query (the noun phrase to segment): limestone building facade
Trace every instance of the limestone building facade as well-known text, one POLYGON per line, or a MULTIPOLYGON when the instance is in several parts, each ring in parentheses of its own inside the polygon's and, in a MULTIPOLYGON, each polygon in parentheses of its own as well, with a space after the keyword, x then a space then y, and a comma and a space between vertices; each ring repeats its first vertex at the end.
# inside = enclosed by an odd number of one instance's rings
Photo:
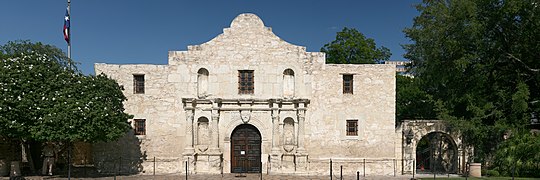
POLYGON ((240 14, 223 33, 203 44, 188 46, 187 51, 169 51, 167 65, 137 64, 95 64, 95 74, 104 73, 122 85, 128 100, 125 104, 126 112, 135 116, 132 121, 134 132, 115 143, 94 144, 94 163, 104 172, 116 162, 115 158, 121 157, 120 163, 133 165, 122 171, 144 173, 183 173, 206 173, 225 173, 248 172, 303 174, 328 174, 331 160, 336 173, 342 165, 343 172, 351 174, 358 172, 369 174, 389 175, 402 173, 403 156, 401 150, 403 146, 402 130, 396 130, 395 117, 395 65, 381 64, 325 64, 325 54, 320 52, 306 52, 306 48, 288 43, 277 36, 255 14, 240 14))

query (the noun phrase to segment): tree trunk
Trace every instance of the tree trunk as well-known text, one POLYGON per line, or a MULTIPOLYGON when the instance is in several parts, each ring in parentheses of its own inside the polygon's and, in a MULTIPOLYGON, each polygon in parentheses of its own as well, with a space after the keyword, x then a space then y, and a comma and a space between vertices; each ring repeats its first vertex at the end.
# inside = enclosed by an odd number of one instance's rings
POLYGON ((30 143, 29 145, 28 141, 21 141, 22 145, 24 149, 27 160, 30 167, 30 171, 33 173, 37 173, 32 156, 32 152, 30 150, 30 143))

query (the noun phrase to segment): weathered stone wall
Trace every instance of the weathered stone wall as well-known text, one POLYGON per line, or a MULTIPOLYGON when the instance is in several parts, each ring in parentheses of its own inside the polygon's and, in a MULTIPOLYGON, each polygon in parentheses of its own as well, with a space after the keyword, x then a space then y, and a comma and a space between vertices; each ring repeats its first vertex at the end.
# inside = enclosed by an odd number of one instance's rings
POLYGON ((328 159, 335 159, 335 163, 342 164, 347 171, 354 172, 365 165, 367 174, 392 174, 397 167, 396 132, 394 128, 395 100, 395 67, 391 65, 325 65, 324 53, 306 52, 305 47, 290 44, 279 38, 254 14, 241 14, 218 36, 206 43, 190 46, 187 51, 169 51, 169 65, 127 65, 95 64, 96 74, 105 73, 125 88, 124 93, 129 100, 125 102, 126 112, 134 115, 136 119, 146 119, 146 135, 136 136, 131 132, 117 142, 94 145, 94 162, 103 164, 100 169, 109 169, 111 158, 129 157, 138 161, 126 171, 139 171, 145 173, 154 173, 154 157, 156 157, 156 173, 185 173, 185 161, 189 161, 189 173, 229 173, 231 167, 230 136, 235 127, 244 123, 252 124, 260 131, 262 138, 261 157, 263 172, 312 174, 317 173, 328 174, 328 159), (254 70, 254 94, 238 94, 238 70, 254 70), (145 94, 133 94, 133 74, 145 74, 145 94), (354 94, 343 94, 343 74, 354 74, 354 94), (359 121, 359 136, 346 136, 346 122, 349 118, 359 121), (209 120, 201 129, 208 130, 208 134, 198 132, 197 121, 201 118, 209 120), (203 85, 198 85, 200 79, 204 81, 203 85), (198 77, 202 71, 204 78, 198 77))
POLYGON ((325 65, 323 69, 314 72, 313 94, 308 112, 310 117, 307 121, 306 137, 311 158, 340 158, 347 157, 376 158, 395 158, 395 130, 394 126, 395 98, 395 71, 393 66, 387 65, 325 65), (353 94, 343 94, 342 74, 354 74, 354 87, 353 94), (346 136, 346 120, 358 120, 358 136, 346 136), (326 148, 317 148, 321 146, 326 148))
MULTIPOLYGON (((125 137, 116 142, 104 143, 95 146, 95 163, 104 162, 110 166, 111 162, 115 162, 119 165, 119 158, 132 159, 127 162, 121 163, 124 165, 136 161, 137 157, 127 148, 140 146, 140 154, 146 156, 142 162, 143 169, 153 169, 153 158, 156 157, 163 165, 176 159, 181 159, 185 136, 183 129, 185 123, 185 119, 181 99, 177 98, 179 94, 187 94, 185 88, 186 84, 177 83, 168 76, 169 67, 165 65, 125 65, 95 64, 95 68, 96 74, 104 73, 116 81, 125 88, 124 93, 128 99, 124 104, 127 113, 134 115, 134 119, 146 119, 146 135, 135 137, 132 132, 125 137), (134 94, 133 85, 133 74, 144 74, 145 80, 145 94, 134 94), (140 139, 140 145, 136 144, 140 139)), ((165 173, 170 172, 169 168, 157 171, 157 173, 165 173)), ((175 167, 182 162, 174 162, 172 167, 175 167)), ((103 171, 113 170, 107 167, 103 171)), ((178 167, 176 172, 181 172, 178 167)), ((134 169, 131 167, 124 167, 130 169, 134 169)))

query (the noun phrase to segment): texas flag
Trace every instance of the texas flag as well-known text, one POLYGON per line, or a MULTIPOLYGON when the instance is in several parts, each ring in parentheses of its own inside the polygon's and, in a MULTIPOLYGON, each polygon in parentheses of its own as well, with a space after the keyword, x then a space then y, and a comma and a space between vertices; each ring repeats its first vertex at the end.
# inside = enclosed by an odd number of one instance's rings
POLYGON ((66 12, 64 20, 64 25, 63 30, 64 38, 69 45, 70 43, 70 23, 69 6, 66 10, 66 12))

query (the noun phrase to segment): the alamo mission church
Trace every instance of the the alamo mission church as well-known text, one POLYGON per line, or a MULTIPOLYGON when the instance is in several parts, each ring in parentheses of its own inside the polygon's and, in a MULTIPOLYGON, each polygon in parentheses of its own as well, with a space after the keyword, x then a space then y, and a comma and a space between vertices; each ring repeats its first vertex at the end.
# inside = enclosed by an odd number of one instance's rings
POLYGON ((105 73, 125 88, 124 93, 129 100, 125 103, 126 112, 135 116, 131 121, 134 129, 129 135, 116 142, 94 144, 92 148, 93 163, 101 172, 112 171, 121 157, 121 171, 146 174, 154 171, 158 174, 173 173, 189 173, 206 174, 248 172, 278 174, 328 174, 331 159, 336 169, 343 165, 343 172, 350 174, 362 173, 379 175, 412 174, 417 156, 416 145, 421 138, 435 132, 441 133, 449 139, 444 156, 447 162, 442 164, 449 172, 458 173, 462 171, 469 155, 461 144, 460 138, 437 121, 406 121, 396 125, 395 120, 396 80, 395 64, 325 64, 325 54, 320 52, 306 52, 306 48, 288 43, 277 36, 255 14, 239 14, 220 35, 203 44, 188 46, 187 51, 169 51, 167 65, 135 64, 95 64, 95 74, 105 73))

